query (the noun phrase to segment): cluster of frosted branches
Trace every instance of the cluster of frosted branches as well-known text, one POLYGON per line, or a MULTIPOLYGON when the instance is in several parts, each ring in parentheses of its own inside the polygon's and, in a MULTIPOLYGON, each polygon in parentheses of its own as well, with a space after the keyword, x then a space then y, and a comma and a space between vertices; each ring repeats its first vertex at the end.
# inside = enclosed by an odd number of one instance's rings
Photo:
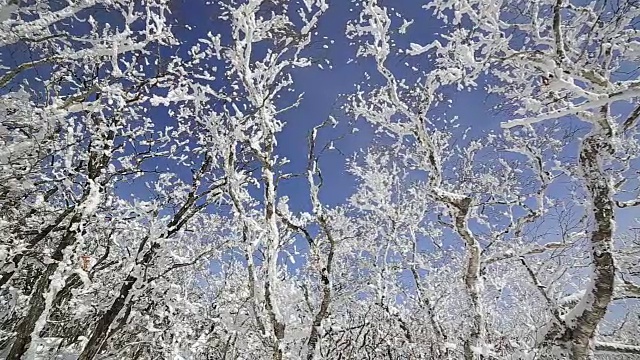
POLYGON ((632 358, 640 355, 640 266, 640 239, 633 212, 640 203, 638 174, 640 99, 640 4, 633 0, 583 2, 566 0, 434 0, 409 17, 383 0, 355 1, 352 19, 343 26, 364 78, 326 120, 311 113, 305 123, 303 156, 290 162, 281 152, 290 111, 307 100, 296 77, 314 64, 336 62, 316 49, 334 43, 318 33, 331 14, 330 0, 223 0, 204 6, 216 19, 204 35, 181 38, 184 19, 176 15, 176 2, 163 0, 0 0, 0 357, 8 359, 458 359, 632 358), (464 106, 467 93, 480 94, 497 104, 464 130, 453 113, 464 106), (444 29, 433 41, 420 43, 411 33, 428 22, 444 29), (352 192, 338 205, 328 205, 336 183, 339 177, 352 192), (365 142, 368 147, 347 155, 337 150, 344 138, 365 142), (322 160, 342 158, 339 171, 322 160))

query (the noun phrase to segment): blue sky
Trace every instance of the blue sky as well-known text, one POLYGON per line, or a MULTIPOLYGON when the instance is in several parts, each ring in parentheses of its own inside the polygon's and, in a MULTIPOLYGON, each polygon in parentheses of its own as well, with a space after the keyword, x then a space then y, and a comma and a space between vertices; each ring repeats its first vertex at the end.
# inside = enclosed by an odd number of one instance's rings
MULTIPOLYGON (((316 39, 321 40, 307 53, 313 56, 330 58, 331 66, 305 68, 294 70, 295 89, 305 95, 299 107, 283 114, 282 118, 287 124, 279 137, 277 153, 292 160, 285 170, 304 172, 307 158, 307 135, 311 128, 321 123, 331 114, 342 123, 336 129, 321 132, 320 143, 349 132, 350 120, 340 109, 340 95, 354 92, 357 84, 363 82, 365 72, 371 75, 374 82, 379 80, 373 60, 369 58, 348 62, 355 57, 356 48, 344 34, 347 22, 357 18, 359 9, 354 8, 350 1, 334 0, 320 22, 316 39), (323 44, 330 44, 328 49, 323 48, 323 44)), ((373 137, 370 127, 361 120, 354 125, 361 130, 335 143, 342 153, 335 151, 325 153, 320 162, 325 181, 321 194, 322 201, 329 206, 343 204, 355 187, 355 179, 346 172, 345 157, 371 145, 373 137)), ((438 112, 443 109, 438 109, 431 115, 441 115, 445 118, 457 117, 460 127, 454 131, 460 135, 469 127, 469 138, 481 138, 485 132, 499 131, 499 123, 508 119, 506 113, 498 113, 492 109, 496 103, 495 97, 488 97, 480 85, 479 89, 459 92, 451 90, 446 93, 453 103, 445 115, 438 112)), ((410 43, 427 44, 436 39, 444 30, 440 22, 430 16, 429 11, 421 8, 421 2, 396 0, 383 2, 387 7, 393 8, 404 15, 410 14, 415 20, 405 35, 395 37, 399 48, 408 48, 410 43)), ((175 6, 174 14, 180 22, 189 23, 189 28, 177 28, 177 37, 189 43, 208 32, 228 34, 228 24, 215 20, 216 15, 212 7, 201 7, 201 2, 186 2, 175 6)), ((280 185, 279 194, 289 196, 292 210, 310 211, 307 179, 303 177, 288 180, 280 185)), ((387 65, 399 77, 415 77, 404 63, 419 64, 422 70, 428 71, 428 61, 423 57, 404 58, 391 56, 387 65)), ((457 247, 462 245, 456 236, 449 238, 448 244, 457 247)), ((392 16, 395 29, 401 25, 403 20, 392 16)), ((255 194, 259 199, 261 195, 258 189, 255 194)))
MULTIPOLYGON (((365 72, 371 74, 375 82, 375 68, 372 59, 359 59, 349 62, 355 56, 356 48, 344 35, 347 22, 357 18, 359 10, 350 0, 329 0, 330 7, 320 20, 315 44, 306 53, 324 64, 322 69, 316 66, 293 70, 296 92, 306 94, 300 106, 282 115, 286 125, 280 136, 277 151, 279 155, 289 158, 292 162, 285 170, 301 173, 306 165, 307 135, 312 127, 321 123, 331 114, 342 123, 335 129, 322 130, 319 138, 321 143, 349 132, 350 120, 340 109, 341 95, 354 92, 356 84, 363 82, 365 72), (331 67, 324 63, 323 58, 329 59, 331 67)), ((229 24, 218 19, 219 12, 217 6, 194 0, 171 0, 175 36, 182 41, 179 52, 183 54, 200 38, 210 32, 228 37, 230 29, 229 24)), ((433 41, 443 30, 439 21, 430 17, 428 11, 421 8, 423 2, 395 0, 382 3, 404 15, 411 14, 416 20, 405 35, 397 38, 399 48, 407 48, 411 42, 424 44, 433 41)), ((321 193, 322 200, 331 205, 341 204, 353 190, 354 181, 345 171, 345 157, 337 151, 325 153, 321 160, 321 166, 325 177, 325 185, 321 193)), ((451 93, 454 104, 458 97, 464 97, 464 106, 455 106, 448 112, 448 116, 459 116, 462 129, 472 124, 473 132, 480 132, 490 127, 497 128, 498 121, 488 112, 490 105, 485 105, 485 96, 481 90, 469 93, 451 93)), ((290 206, 295 210, 309 210, 308 186, 304 177, 282 183, 280 193, 291 198, 290 206)), ((364 122, 360 121, 354 125, 361 130, 337 142, 335 146, 348 156, 370 145, 373 137, 371 130, 364 122)), ((30 60, 30 55, 21 44, 10 47, 16 51, 2 51, 2 65, 13 66, 30 60)), ((80 13, 78 18, 85 19, 91 14, 103 26, 110 24, 114 27, 121 27, 119 18, 99 9, 89 9, 80 13)), ((421 63, 424 71, 425 59, 391 57, 387 66, 399 75, 413 76, 403 62, 421 63)), ((119 193, 127 198, 132 195, 144 198, 152 194, 145 190, 142 181, 119 185, 119 193)), ((172 125, 172 121, 163 108, 151 109, 150 114, 158 130, 172 125)), ((40 66, 34 71, 27 71, 15 79, 10 89, 14 89, 23 79, 33 79, 40 71, 45 73, 50 69, 40 66)), ((79 34, 87 30, 88 26, 78 21, 73 21, 74 32, 79 34)), ((186 167, 178 171, 189 181, 191 172, 186 167)), ((393 16, 394 27, 399 27, 403 21, 393 16)), ((148 166, 164 167, 162 162, 149 162, 148 166)), ((223 85, 226 80, 221 77, 215 86, 223 85)), ((174 54, 172 49, 162 55, 166 57, 174 54)))
MULTIPOLYGON (((340 109, 340 95, 354 92, 356 84, 363 82, 365 72, 371 74, 374 82, 378 81, 373 60, 369 58, 348 62, 355 57, 356 48, 344 34, 347 22, 357 18, 359 10, 350 0, 329 0, 329 9, 320 20, 316 42, 306 54, 319 59, 326 58, 330 60, 331 68, 325 64, 322 69, 316 66, 294 70, 293 75, 297 92, 306 94, 300 106, 282 115, 286 125, 279 138, 277 153, 292 160, 286 170, 301 172, 305 170, 307 151, 307 135, 312 127, 321 123, 331 114, 342 123, 338 128, 321 132, 320 143, 349 131, 350 120, 340 109)), ((184 53, 200 38, 205 37, 207 33, 229 35, 229 24, 218 19, 219 13, 216 6, 193 0, 172 0, 176 37, 184 42, 179 51, 184 53)), ((506 114, 498 114, 491 109, 497 100, 487 96, 481 88, 473 91, 449 91, 447 94, 453 102, 453 106, 447 110, 446 118, 458 117, 460 126, 457 131, 461 134, 467 127, 471 127, 470 138, 482 137, 482 133, 499 130, 499 122, 506 120, 506 114)), ((408 29, 407 34, 394 37, 399 48, 408 48, 410 43, 427 44, 438 38, 438 34, 446 31, 441 22, 430 16, 429 11, 422 8, 424 2, 400 0, 388 0, 380 2, 385 6, 406 16, 410 15, 415 21, 408 29)), ((325 153, 321 161, 325 184, 320 195, 327 205, 342 204, 354 189, 354 179, 345 172, 345 157, 337 151, 325 153)), ((279 194, 291 197, 290 206, 295 210, 309 210, 308 185, 303 177, 282 182, 279 194)), ((336 143, 336 147, 348 156, 371 145, 373 138, 372 131, 362 120, 354 125, 361 130, 336 143)), ((410 78, 414 76, 404 63, 420 64, 422 70, 428 71, 428 60, 422 57, 405 58, 392 56, 386 65, 400 77, 406 76, 410 78)), ((160 108, 150 112, 159 129, 171 124, 172 119, 160 108)), ((23 62, 27 57, 24 53, 11 54, 3 52, 3 62, 7 64, 23 62)), ((143 195, 139 181, 135 186, 129 185, 121 188, 123 194, 143 195)), ((112 16, 91 10, 102 23, 113 21, 112 16)), ((392 16, 394 29, 403 24, 400 18, 392 16)), ((183 168, 187 182, 190 177, 189 169, 183 168)), ((34 76, 34 73, 25 73, 24 77, 34 76)), ((220 79, 220 85, 224 85, 225 79, 220 79)), ((85 29, 81 26, 77 31, 85 29)))
MULTIPOLYGON (((287 124, 280 135, 277 152, 291 160, 289 168, 294 172, 303 171, 306 163, 307 135, 313 126, 320 124, 330 115, 341 121, 341 125, 332 131, 323 130, 320 135, 320 143, 349 132, 349 120, 339 108, 342 94, 349 94, 355 90, 355 85, 363 81, 365 72, 375 76, 375 67, 372 59, 359 59, 353 63, 348 61, 355 57, 356 48, 344 35, 347 22, 357 18, 359 9, 348 0, 331 0, 329 10, 323 15, 318 28, 317 41, 307 54, 318 59, 324 57, 330 59, 331 69, 325 63, 322 69, 316 66, 294 70, 293 75, 297 92, 305 94, 304 99, 299 107, 283 114, 282 118, 287 124), (330 45, 328 49, 323 48, 324 44, 330 45)), ((433 41, 442 30, 439 21, 430 18, 427 10, 421 8, 422 2, 396 0, 383 3, 403 14, 413 14, 417 20, 409 29, 408 33, 398 38, 398 47, 407 48, 411 42, 424 44, 433 41)), ((346 197, 352 192, 354 183, 345 171, 345 158, 339 152, 327 152, 320 161, 325 178, 325 186, 321 193, 322 199, 329 205, 343 203, 346 197)), ((190 29, 178 29, 177 37, 189 41, 210 31, 214 33, 219 29, 224 35, 227 31, 228 24, 220 24, 211 8, 199 10, 199 2, 176 1, 174 13, 180 20, 190 23, 190 29)), ((462 128, 475 122, 474 129, 481 131, 488 127, 488 108, 484 103, 486 98, 482 91, 460 94, 451 94, 455 97, 464 96, 464 106, 455 106, 447 115, 460 117, 462 128)), ((372 133, 366 124, 358 122, 355 126, 361 130, 336 143, 336 147, 348 156, 358 150, 371 145, 372 133)), ((281 194, 290 196, 293 209, 309 209, 306 179, 298 178, 282 184, 280 190, 281 194)), ((403 62, 407 61, 421 62, 424 70, 424 59, 404 59, 391 57, 388 66, 399 75, 412 75, 403 62)), ((395 27, 402 25, 402 20, 393 17, 395 27)), ((491 125, 497 127, 498 121, 491 119, 491 125)))
MULTIPOLYGON (((350 46, 344 34, 347 21, 355 16, 355 12, 350 11, 352 5, 350 1, 330 1, 330 8, 321 20, 316 39, 321 41, 315 43, 308 54, 315 58, 326 57, 331 59, 332 70, 324 63, 324 69, 314 66, 294 71, 295 87, 298 93, 306 93, 300 106, 282 115, 286 125, 279 138, 277 151, 279 155, 287 157, 291 162, 287 168, 294 172, 301 172, 305 170, 307 151, 307 135, 311 128, 321 123, 331 114, 341 120, 340 111, 334 107, 339 95, 353 91, 356 83, 362 80, 364 69, 358 64, 346 64, 355 52, 355 48, 350 46), (328 49, 323 48, 324 44, 330 45, 328 49), (333 45, 328 41, 333 39, 333 45)), ((228 35, 229 24, 216 19, 216 7, 204 5, 199 1, 174 0, 174 13, 179 23, 188 23, 190 28, 176 28, 178 38, 190 42, 210 32, 228 35)), ((325 200, 335 204, 343 202, 351 190, 352 182, 339 174, 344 174, 344 159, 336 152, 323 158, 322 163, 323 170, 326 174, 326 185, 322 195, 325 200)), ((308 186, 305 179, 300 178, 281 183, 280 193, 291 197, 290 205, 295 209, 309 209, 308 186)), ((347 141, 337 144, 347 154, 360 147, 366 146, 368 139, 362 139, 366 131, 360 136, 350 136, 347 141)), ((324 131, 320 136, 326 139, 328 134, 324 131)), ((330 137, 344 130, 333 131, 330 137)))

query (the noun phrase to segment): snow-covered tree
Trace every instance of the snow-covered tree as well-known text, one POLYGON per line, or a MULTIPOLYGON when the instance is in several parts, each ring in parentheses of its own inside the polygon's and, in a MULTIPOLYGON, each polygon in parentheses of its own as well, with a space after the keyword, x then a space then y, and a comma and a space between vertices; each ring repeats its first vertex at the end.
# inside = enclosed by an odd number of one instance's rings
POLYGON ((335 62, 330 50, 334 41, 321 35, 322 24, 330 24, 335 2, 327 0, 223 0, 198 6, 209 11, 213 21, 198 33, 176 14, 184 4, 166 0, 0 0, 0 357, 8 359, 450 359, 631 358, 639 354, 640 245, 633 212, 640 205, 639 154, 640 81, 638 77, 640 4, 634 0, 584 2, 575 0, 435 0, 423 3, 422 12, 403 13, 403 5, 383 0, 353 1, 348 23, 339 23, 364 80, 339 100, 329 116, 312 114, 290 126, 291 114, 308 99, 299 76, 335 62), (470 93, 496 104, 466 129, 456 115, 470 93), (294 128, 307 145, 296 159, 287 159, 282 151, 294 128), (415 37, 427 22, 441 28, 430 42, 415 37), (336 204, 334 187, 342 180, 352 192, 336 204), (344 154, 342 147, 350 138, 367 146, 344 154), (336 173, 336 158, 345 172, 336 173))

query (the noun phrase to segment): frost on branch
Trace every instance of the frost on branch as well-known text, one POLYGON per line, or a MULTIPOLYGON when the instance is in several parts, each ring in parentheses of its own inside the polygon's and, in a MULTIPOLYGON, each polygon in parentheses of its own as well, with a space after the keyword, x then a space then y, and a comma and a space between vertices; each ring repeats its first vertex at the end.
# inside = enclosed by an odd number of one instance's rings
POLYGON ((86 0, 82 1, 0 0, 0 357, 10 359, 471 359, 610 358, 638 355, 639 237, 633 220, 640 196, 637 178, 639 105, 637 2, 442 0, 423 3, 365 0, 345 5, 323 0, 229 0, 188 3, 198 9, 195 17, 180 1, 86 0), (323 102, 313 95, 342 86, 324 83, 346 69, 360 74, 363 82, 339 90, 345 94, 327 112, 306 110, 323 102), (348 42, 357 67, 337 68, 348 42), (490 109, 477 105, 479 96, 496 106, 490 109))

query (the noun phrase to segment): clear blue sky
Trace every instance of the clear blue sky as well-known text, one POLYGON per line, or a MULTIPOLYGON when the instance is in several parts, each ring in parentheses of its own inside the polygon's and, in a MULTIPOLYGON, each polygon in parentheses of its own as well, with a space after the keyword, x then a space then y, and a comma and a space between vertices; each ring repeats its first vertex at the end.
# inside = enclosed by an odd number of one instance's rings
MULTIPOLYGON (((319 22, 317 41, 308 53, 315 58, 329 58, 331 69, 323 63, 323 70, 316 66, 295 70, 294 75, 296 91, 305 93, 301 106, 281 116, 287 124, 279 139, 277 152, 292 161, 288 168, 293 172, 304 171, 306 161, 307 135, 312 127, 321 123, 331 114, 342 123, 336 130, 322 132, 320 136, 321 142, 346 132, 349 120, 334 104, 339 104, 339 95, 354 92, 356 84, 363 81, 365 72, 375 75, 375 68, 372 59, 362 59, 348 64, 348 60, 355 57, 356 49, 344 35, 347 21, 357 18, 359 10, 348 0, 329 0, 329 9, 319 22), (323 48, 324 44, 330 45, 328 49, 323 48)), ((202 1, 182 0, 173 0, 174 15, 179 23, 189 24, 189 28, 177 28, 177 37, 189 43, 209 32, 227 35, 229 25, 216 19, 215 7, 203 5, 202 1)), ((431 18, 428 11, 421 8, 422 2, 396 0, 384 1, 383 5, 404 15, 409 14, 417 20, 409 28, 407 34, 398 37, 397 46, 407 48, 411 42, 426 44, 437 38, 437 34, 443 30, 439 21, 431 18)), ((461 129, 473 124, 473 133, 498 127, 498 121, 489 110, 490 105, 485 105, 486 96, 481 91, 450 94, 454 103, 463 97, 464 106, 454 106, 447 115, 460 117, 461 129)), ((339 152, 329 152, 320 160, 326 184, 321 193, 322 199, 329 204, 338 204, 343 202, 353 189, 353 180, 346 174, 344 157, 339 152)), ((300 178, 284 182, 280 188, 281 194, 290 196, 292 209, 309 209, 306 179, 300 178)), ((355 125, 361 130, 357 134, 348 136, 335 145, 347 156, 361 148, 365 148, 371 143, 372 133, 362 121, 355 125)), ((389 62, 389 67, 400 76, 413 76, 404 62, 422 62, 422 70, 426 70, 424 58, 392 58, 389 62)), ((393 16, 394 27, 402 26, 402 20, 393 16)))

